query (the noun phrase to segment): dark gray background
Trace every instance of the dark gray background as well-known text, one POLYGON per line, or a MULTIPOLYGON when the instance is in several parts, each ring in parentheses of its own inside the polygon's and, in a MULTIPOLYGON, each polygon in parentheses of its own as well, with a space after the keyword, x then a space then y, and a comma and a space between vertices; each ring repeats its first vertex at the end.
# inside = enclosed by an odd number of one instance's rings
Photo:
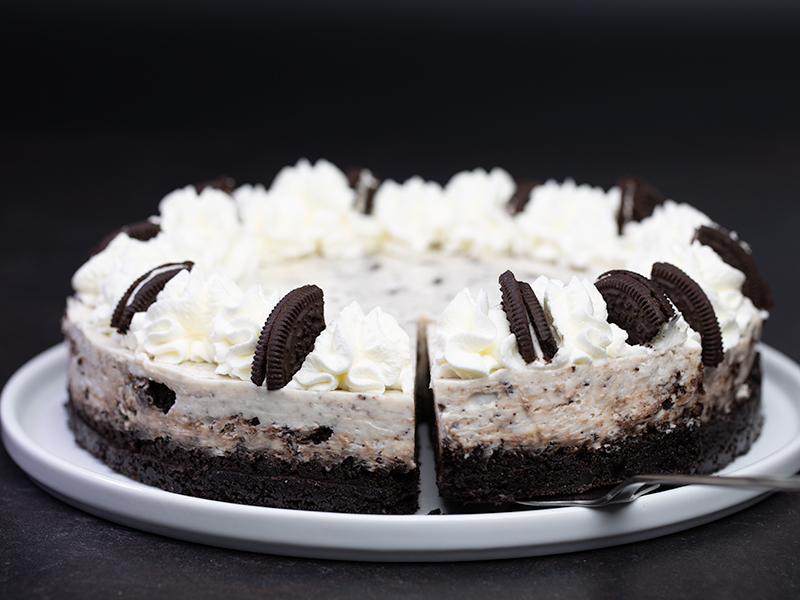
MULTIPOLYGON (((796 61, 800 53, 800 13, 795 2, 655 2, 643 7, 627 0, 599 8, 592 3, 456 2, 295 2, 262 6, 258 3, 125 2, 113 5, 85 0, 71 3, 38 1, 9 7, 0 25, 4 88, 0 98, 0 195, 2 199, 0 383, 30 358, 61 340, 59 322, 71 275, 106 231, 155 213, 158 200, 172 189, 225 172, 243 182, 270 182, 279 168, 302 157, 327 158, 344 167, 359 163, 396 180, 416 174, 443 182, 458 170, 500 165, 517 177, 567 177, 608 187, 624 172, 640 173, 672 198, 694 204, 750 242, 777 299, 764 341, 800 361, 798 197, 800 186, 800 82, 796 61)), ((112 524, 78 511, 39 491, 0 449, 0 593, 5 597, 213 596, 343 597, 361 596, 482 598, 487 596, 584 598, 627 596, 684 597, 796 597, 800 592, 800 497, 780 494, 736 515, 684 533, 622 547, 560 556, 473 564, 381 565, 288 559, 216 549, 167 539, 112 524)))

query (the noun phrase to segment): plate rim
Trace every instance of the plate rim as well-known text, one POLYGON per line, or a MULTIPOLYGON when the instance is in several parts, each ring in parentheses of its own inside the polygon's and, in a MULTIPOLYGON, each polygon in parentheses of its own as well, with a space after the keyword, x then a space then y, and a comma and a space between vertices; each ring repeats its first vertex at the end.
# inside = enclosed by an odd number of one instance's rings
MULTIPOLYGON (((171 493, 124 478, 99 474, 51 453, 31 438, 18 417, 25 408, 23 399, 29 389, 44 389, 42 374, 66 378, 63 366, 53 375, 53 365, 66 364, 66 343, 62 342, 33 357, 11 376, 0 395, 0 418, 3 441, 11 457, 37 485, 61 500, 104 519, 160 535, 227 548, 300 557, 354 560, 415 562, 494 559, 551 554, 604 547, 648 539, 694 527, 742 510, 770 494, 755 490, 727 490, 698 486, 671 490, 643 498, 632 504, 603 509, 567 508, 476 514, 408 515, 369 515, 317 512, 232 504, 171 493), (565 534, 569 529, 581 529, 582 535, 565 534)), ((760 464, 759 474, 790 475, 800 470, 800 435, 754 463, 734 471, 744 475, 760 464)), ((800 366, 784 354, 762 343, 758 345, 762 355, 765 380, 800 390, 800 366)), ((792 405, 800 416, 800 394, 793 395, 792 405)))

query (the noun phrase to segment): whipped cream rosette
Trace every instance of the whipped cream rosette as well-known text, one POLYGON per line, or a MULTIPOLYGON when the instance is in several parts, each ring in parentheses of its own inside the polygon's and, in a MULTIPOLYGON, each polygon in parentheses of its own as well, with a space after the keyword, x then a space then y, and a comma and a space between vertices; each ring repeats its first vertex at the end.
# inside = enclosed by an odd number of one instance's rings
POLYGON ((645 251, 677 245, 688 245, 693 238, 698 227, 712 224, 712 220, 706 215, 694 207, 684 203, 678 203, 673 200, 667 199, 663 204, 656 206, 651 216, 640 221, 632 221, 625 224, 620 239, 620 244, 624 251, 624 256, 629 260, 636 257, 645 251))
POLYGON ((358 302, 353 302, 340 313, 339 319, 328 325, 317 338, 313 351, 309 354, 289 386, 316 391, 341 390, 382 394, 389 388, 409 393, 413 391, 413 378, 410 342, 408 334, 401 329, 394 318, 376 307, 365 316, 358 302))
POLYGON ((212 320, 222 308, 236 298, 239 292, 238 287, 232 280, 216 272, 207 277, 201 268, 196 268, 191 271, 183 270, 167 282, 154 303, 145 312, 137 312, 132 319, 128 338, 136 354, 160 362, 175 364, 186 362, 197 362, 214 363, 215 350, 211 340, 212 320))
POLYGON ((151 240, 143 241, 131 238, 125 233, 121 233, 112 239, 104 250, 93 256, 76 271, 72 279, 72 286, 83 304, 92 308, 92 323, 99 327, 108 327, 115 306, 130 284, 140 275, 162 264, 181 261, 178 250, 161 234, 151 240))
POLYGON ((488 298, 484 290, 480 290, 477 298, 473 297, 467 288, 457 294, 455 298, 439 317, 436 323, 436 345, 437 351, 434 357, 434 363, 437 367, 436 376, 441 377, 456 377, 464 379, 472 379, 485 377, 501 368, 524 368, 524 362, 517 349, 515 336, 511 333, 506 313, 499 307, 490 308, 488 298))
POLYGON ((451 219, 444 229, 442 247, 447 252, 477 256, 488 253, 493 254, 505 254, 510 250, 515 231, 513 220, 505 208, 517 187, 513 179, 504 169, 494 168, 488 173, 482 169, 461 172, 452 177, 444 189, 444 205, 451 219))
POLYGON ((373 214, 384 230, 385 238, 382 245, 382 250, 399 254, 406 252, 423 252, 441 245, 446 229, 452 218, 444 199, 442 186, 436 182, 424 180, 417 175, 400 184, 390 179, 384 181, 375 193, 373 214))
POLYGON ((744 334, 756 324, 760 325, 766 318, 767 312, 757 309, 749 298, 743 295, 742 291, 745 275, 740 271, 725 263, 713 249, 695 241, 688 245, 672 243, 646 252, 636 261, 632 261, 632 269, 643 274, 649 274, 655 262, 665 262, 675 265, 687 274, 701 287, 711 303, 722 334, 723 350, 734 348, 739 342, 744 334))
POLYGON ((221 375, 229 375, 247 381, 251 379, 251 368, 260 333, 264 323, 282 296, 275 290, 267 297, 260 285, 256 285, 243 292, 237 287, 231 286, 226 290, 231 294, 232 302, 225 304, 213 318, 209 338, 214 348, 214 360, 217 364, 215 372, 221 375))
POLYGON ((513 238, 515 252, 541 260, 565 264, 572 268, 583 270, 592 267, 598 270, 604 270, 619 262, 621 257, 618 238, 616 216, 620 203, 620 190, 614 186, 606 193, 602 188, 576 184, 574 180, 568 179, 561 184, 552 179, 533 188, 528 202, 514 220, 521 234, 513 238))
POLYGON ((300 258, 316 254, 333 258, 352 258, 375 250, 381 239, 381 226, 355 209, 356 192, 349 185, 346 175, 329 161, 320 160, 313 164, 302 158, 295 166, 281 169, 268 191, 261 185, 245 185, 233 192, 246 230, 250 236, 260 242, 260 251, 265 261, 277 261, 289 258, 300 258))

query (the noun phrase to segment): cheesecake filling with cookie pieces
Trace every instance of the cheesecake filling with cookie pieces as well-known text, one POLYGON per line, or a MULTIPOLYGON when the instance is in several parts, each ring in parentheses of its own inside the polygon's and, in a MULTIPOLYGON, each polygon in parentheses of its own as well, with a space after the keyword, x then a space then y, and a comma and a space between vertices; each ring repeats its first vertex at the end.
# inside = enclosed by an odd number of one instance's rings
POLYGON ((614 483, 638 472, 713 471, 746 449, 758 433, 761 421, 756 409, 760 377, 754 343, 760 329, 751 330, 724 353, 718 322, 712 304, 698 283, 672 264, 655 263, 650 279, 633 271, 615 270, 602 274, 594 284, 573 278, 569 285, 540 278, 529 287, 540 304, 559 350, 548 362, 538 346, 542 336, 534 333, 532 313, 521 299, 526 285, 508 272, 501 274, 502 306, 469 312, 469 289, 461 293, 430 332, 433 340, 432 381, 437 444, 437 480, 442 496, 454 501, 499 503, 539 495, 578 492, 594 486, 614 483), (478 350, 496 359, 491 372, 482 377, 465 376, 454 364, 478 350), (730 417, 745 434, 724 441, 719 432, 730 417), (492 313, 499 325, 493 330, 476 317, 492 313), (472 330, 481 330, 483 345, 472 330), (460 308, 461 319, 450 316, 460 308))
MULTIPOLYGON (((414 404, 412 395, 397 391, 382 394, 373 392, 354 393, 341 391, 320 392, 287 387, 273 392, 245 380, 216 373, 216 365, 210 362, 187 362, 176 364, 142 357, 132 361, 130 352, 112 338, 73 324, 67 324, 64 331, 75 354, 68 367, 70 393, 92 417, 105 420, 142 437, 168 436, 173 442, 201 449, 215 455, 231 452, 241 445, 287 459, 314 460, 331 465, 350 459, 368 468, 391 464, 414 468, 414 404), (174 404, 166 414, 149 406, 141 393, 141 387, 151 381, 168 385, 175 396, 174 404), (317 427, 328 427, 334 432, 326 441, 315 444, 295 444, 295 438, 312 433, 317 427), (96 373, 106 374, 101 381, 95 377, 96 373)), ((73 306, 69 308, 70 320, 80 318, 82 306, 73 306)))
MULTIPOLYGON (((595 448, 630 428, 633 422, 640 430, 656 422, 668 428, 670 420, 679 416, 694 396, 702 377, 700 337, 679 314, 657 326, 648 345, 633 345, 626 343, 627 333, 609 320, 604 298, 593 284, 573 278, 568 285, 540 277, 531 286, 540 300, 558 349, 551 361, 546 361, 537 346, 533 361, 525 361, 510 323, 511 301, 500 307, 489 308, 481 291, 482 304, 467 302, 471 297, 468 290, 460 293, 432 330, 434 337, 433 384, 439 438, 468 452, 487 452, 496 447, 544 448, 549 444, 588 444, 595 448), (479 357, 493 368, 480 375, 466 366, 479 357)), ((528 327, 524 311, 518 308, 524 323, 528 327)))

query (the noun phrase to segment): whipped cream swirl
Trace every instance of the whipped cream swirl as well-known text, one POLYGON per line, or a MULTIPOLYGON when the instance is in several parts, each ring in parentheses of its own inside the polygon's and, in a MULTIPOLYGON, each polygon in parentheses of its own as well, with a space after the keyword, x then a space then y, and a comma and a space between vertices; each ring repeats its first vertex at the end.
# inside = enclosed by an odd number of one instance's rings
POLYGON ((545 362, 534 333, 531 331, 537 358, 527 365, 519 352, 516 337, 511 331, 505 311, 499 306, 490 308, 486 294, 482 289, 475 299, 467 288, 459 293, 437 319, 434 357, 435 377, 469 379, 485 377, 500 369, 527 370, 555 369, 572 364, 589 364, 619 357, 646 354, 685 344, 699 348, 699 335, 691 330, 681 316, 664 325, 650 348, 626 343, 627 333, 615 324, 609 323, 606 303, 597 288, 587 280, 574 277, 565 285, 561 281, 540 277, 532 285, 558 345, 558 351, 550 362, 545 362))
POLYGON ((625 224, 620 242, 626 256, 637 256, 642 252, 647 252, 657 248, 669 247, 674 244, 687 245, 693 240, 696 229, 702 225, 713 225, 712 220, 706 215, 697 209, 687 204, 668 199, 662 204, 655 207, 652 215, 638 222, 632 221, 625 224))
POLYGON ((117 303, 127 290, 131 283, 143 274, 160 265, 184 261, 161 233, 149 241, 141 241, 130 237, 125 233, 120 233, 100 252, 93 256, 76 271, 72 279, 72 286, 82 303, 92 308, 91 323, 101 329, 109 327, 110 320, 117 303))
POLYGON ((515 335, 511 332, 505 312, 498 306, 490 308, 486 293, 481 289, 476 299, 467 288, 459 292, 438 318, 436 326, 436 349, 433 361, 436 368, 435 376, 442 378, 474 379, 484 377, 502 368, 524 369, 526 364, 519 353, 515 335))
POLYGON ((245 235, 234 199, 223 191, 209 187, 205 188, 198 194, 194 186, 176 190, 163 198, 159 206, 161 219, 160 224, 165 241, 182 260, 191 260, 207 272, 219 269, 236 280, 255 273, 259 263, 257 248, 252 239, 245 235))
POLYGON ((702 244, 697 240, 688 245, 675 243, 650 249, 636 261, 632 260, 630 268, 648 277, 654 262, 666 262, 674 265, 683 271, 701 287, 711 303, 718 321, 722 335, 723 350, 731 349, 737 345, 746 331, 751 327, 751 323, 759 323, 767 318, 767 313, 756 308, 750 299, 743 295, 741 290, 746 276, 742 272, 729 265, 711 248, 702 244))
POLYGON ((448 213, 451 217, 444 229, 443 247, 445 251, 473 256, 480 256, 487 253, 494 254, 508 253, 515 233, 513 220, 505 208, 516 188, 516 183, 506 170, 496 167, 487 173, 483 168, 461 172, 453 176, 444 189, 444 204, 448 213))
POLYGON ((281 298, 279 293, 276 289, 267 297, 260 285, 256 285, 243 292, 237 287, 230 286, 228 290, 236 300, 223 306, 211 322, 210 340, 214 349, 214 360, 218 365, 215 370, 217 374, 235 377, 246 381, 250 380, 253 359, 261 331, 268 317, 281 298))
POLYGON ((170 280, 158 295, 156 301, 144 312, 136 313, 132 319, 130 329, 126 337, 138 360, 152 360, 169 364, 177 364, 188 361, 214 363, 215 350, 210 338, 213 317, 225 306, 232 303, 241 292, 232 280, 216 272, 208 278, 197 265, 191 272, 183 270, 170 280))
POLYGON ((601 361, 611 358, 646 352, 645 348, 640 346, 632 346, 626 343, 627 333, 615 324, 608 322, 608 314, 605 301, 595 286, 586 279, 580 280, 574 276, 567 285, 561 281, 540 277, 531 285, 540 302, 550 325, 559 347, 555 357, 548 366, 557 367, 569 364, 590 364, 595 361, 601 361))
POLYGON ((576 184, 573 179, 566 179, 561 185, 553 179, 533 188, 530 199, 522 212, 517 215, 516 223, 520 233, 515 239, 515 253, 545 261, 564 264, 572 268, 583 269, 593 267, 597 270, 604 269, 618 262, 620 255, 616 217, 621 201, 621 194, 618 187, 613 187, 606 193, 602 188, 576 184))
POLYGON ((424 252, 441 244, 447 226, 452 218, 444 200, 442 186, 435 181, 426 181, 417 175, 400 184, 390 179, 383 182, 375 193, 373 215, 380 223, 385 233, 382 249, 400 253, 407 251, 424 252))
POLYGON ((353 302, 342 311, 337 321, 330 323, 317 338, 314 349, 306 358, 302 366, 288 385, 294 388, 319 391, 341 390, 382 394, 388 389, 401 390, 406 393, 413 392, 413 378, 410 340, 408 334, 401 329, 394 318, 377 307, 365 315, 358 302, 353 302))
POLYGON ((235 190, 234 194, 248 237, 257 241, 260 247, 260 253, 266 260, 276 261, 289 258, 299 258, 315 254, 333 258, 348 258, 360 256, 376 250, 382 235, 382 229, 377 221, 355 210, 356 193, 349 185, 346 175, 329 161, 320 160, 313 164, 302 158, 295 166, 282 168, 268 191, 261 185, 254 186, 246 185, 235 190))

